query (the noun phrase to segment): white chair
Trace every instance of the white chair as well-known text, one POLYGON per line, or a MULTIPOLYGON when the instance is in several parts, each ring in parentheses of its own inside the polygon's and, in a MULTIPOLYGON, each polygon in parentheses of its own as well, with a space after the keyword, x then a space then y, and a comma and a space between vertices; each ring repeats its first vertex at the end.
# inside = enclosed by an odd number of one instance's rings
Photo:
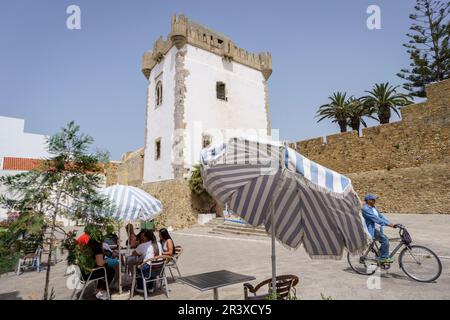
MULTIPOLYGON (((79 284, 83 285, 81 293, 79 297, 78 296, 78 300, 81 300, 84 294, 85 290, 89 284, 94 282, 97 284, 98 281, 102 279, 105 281, 108 298, 110 300, 111 300, 111 296, 110 294, 107 276, 106 269, 105 267, 100 267, 92 269, 91 268, 91 272, 86 280, 82 277, 82 274, 80 269, 78 265, 74 265, 74 270, 72 273, 73 274, 77 277, 78 283, 75 284, 75 287, 71 297, 71 301, 73 299, 76 293, 76 292, 79 288, 79 284), (101 268, 104 272, 104 276, 99 277, 94 279, 91 279, 91 278, 93 274, 96 270, 101 270, 101 268)), ((71 273, 68 274, 65 275, 70 275, 71 273)))
POLYGON ((41 258, 42 250, 39 246, 35 251, 29 252, 25 252, 23 256, 19 258, 16 270, 16 274, 20 276, 22 269, 36 268, 36 271, 39 272, 41 271, 41 258))
POLYGON ((138 270, 136 273, 136 282, 141 281, 143 285, 144 299, 148 301, 147 283, 154 282, 154 286, 155 290, 158 283, 160 287, 164 287, 165 294, 169 299, 169 291, 166 274, 165 273, 165 269, 166 259, 159 259, 155 260, 151 259, 139 265, 138 270), (144 275, 143 267, 144 267, 146 263, 149 267, 148 276, 144 275), (152 273, 154 277, 152 279, 152 273))

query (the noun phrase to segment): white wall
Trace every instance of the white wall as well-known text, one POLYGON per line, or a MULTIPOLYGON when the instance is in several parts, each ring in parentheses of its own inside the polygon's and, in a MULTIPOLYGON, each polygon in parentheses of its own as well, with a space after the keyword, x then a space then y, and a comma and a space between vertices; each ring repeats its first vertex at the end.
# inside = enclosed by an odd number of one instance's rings
MULTIPOLYGON (((184 119, 186 126, 184 157, 184 168, 190 168, 199 161, 199 156, 202 146, 202 134, 207 133, 213 137, 213 143, 221 141, 223 131, 227 129, 238 129, 246 133, 258 134, 257 130, 265 135, 267 128, 267 119, 265 107, 264 79, 262 72, 234 62, 225 62, 222 57, 190 45, 186 45, 185 68, 189 73, 186 79, 186 86, 187 90, 184 102, 184 119), (216 84, 219 81, 226 83, 228 101, 218 100, 216 94, 216 84)), ((172 47, 162 62, 158 64, 152 69, 149 79, 147 108, 147 145, 145 150, 144 171, 144 182, 151 182, 170 179, 174 178, 172 163, 172 146, 173 142, 175 97, 174 87, 176 47, 172 47), (163 104, 155 109, 155 79, 163 71, 163 104), (155 160, 155 140, 161 136, 161 160, 155 160)))
POLYGON ((49 156, 45 146, 46 136, 37 134, 25 133, 24 130, 25 121, 23 119, 19 119, 0 116, 0 158, 7 157, 11 157, 32 158, 37 159, 49 156))
POLYGON ((241 135, 266 134, 267 126, 267 118, 265 108, 264 78, 261 72, 235 62, 227 62, 221 57, 199 48, 189 45, 185 63, 186 67, 190 72, 186 82, 187 86, 187 93, 185 101, 185 117, 187 124, 188 135, 191 139, 185 151, 185 167, 189 168, 199 161, 199 156, 202 146, 202 133, 209 133, 213 138, 213 143, 222 142, 223 130, 233 131, 241 135), (225 82, 228 101, 218 100, 216 94, 216 82, 225 82))
MULTIPOLYGON (((25 123, 25 119, 20 119, 0 116, 0 176, 19 173, 22 171, 10 171, 2 170, 3 166, 3 157, 13 157, 37 159, 42 158, 50 156, 49 155, 46 149, 46 135, 33 134, 24 132, 25 123)), ((6 219, 6 210, 0 207, 0 220, 6 219)), ((0 193, 5 192, 5 188, 0 185, 0 193)))
POLYGON ((144 169, 144 182, 149 182, 172 179, 174 178, 171 158, 172 152, 172 135, 174 128, 174 111, 175 105, 174 101, 175 71, 175 60, 177 49, 173 46, 166 55, 164 59, 151 70, 148 86, 147 115, 147 145, 145 146, 144 169), (163 93, 163 103, 155 109, 155 89, 156 83, 155 79, 162 73, 163 93), (155 161, 155 140, 161 137, 161 158, 155 161))

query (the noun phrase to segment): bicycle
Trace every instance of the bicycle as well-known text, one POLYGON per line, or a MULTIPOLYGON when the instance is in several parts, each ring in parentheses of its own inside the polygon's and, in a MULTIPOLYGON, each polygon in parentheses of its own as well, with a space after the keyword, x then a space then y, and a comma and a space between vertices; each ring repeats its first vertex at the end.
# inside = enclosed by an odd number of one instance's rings
MULTIPOLYGON (((438 256, 430 249, 426 247, 418 245, 411 245, 412 239, 405 226, 401 225, 395 225, 399 230, 399 238, 388 239, 391 241, 401 240, 388 257, 393 258, 398 251, 403 247, 403 249, 398 256, 399 266, 408 277, 419 282, 432 282, 440 277, 442 270, 442 264, 438 256)), ((391 264, 387 263, 379 263, 380 248, 376 240, 373 240, 363 254, 359 256, 355 255, 347 254, 347 260, 352 270, 359 274, 366 275, 371 275, 375 273, 378 268, 385 270, 389 269, 391 264)))

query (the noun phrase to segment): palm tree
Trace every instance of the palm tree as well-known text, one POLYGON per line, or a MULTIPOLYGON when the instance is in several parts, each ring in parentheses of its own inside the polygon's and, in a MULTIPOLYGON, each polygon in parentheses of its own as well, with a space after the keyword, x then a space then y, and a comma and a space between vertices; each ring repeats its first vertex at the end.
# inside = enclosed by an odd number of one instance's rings
POLYGON ((369 108, 378 114, 378 120, 380 124, 384 124, 389 123, 391 115, 391 109, 399 116, 398 107, 404 106, 412 103, 411 99, 410 101, 411 96, 407 94, 397 93, 397 89, 399 86, 394 87, 387 82, 386 83, 376 84, 373 87, 371 91, 365 91, 370 94, 362 98, 363 101, 367 108, 369 108))
POLYGON ((368 117, 373 119, 377 119, 372 116, 372 111, 370 107, 364 103, 363 98, 355 98, 352 96, 346 101, 348 116, 348 124, 351 128, 359 133, 361 123, 365 128, 367 125, 363 117, 368 117))
POLYGON ((346 92, 336 92, 331 96, 327 98, 331 101, 329 103, 324 105, 320 106, 317 112, 317 117, 321 118, 316 122, 319 122, 326 118, 333 119, 332 121, 333 123, 337 122, 340 128, 340 132, 347 132, 348 116, 348 107, 346 104, 346 92))

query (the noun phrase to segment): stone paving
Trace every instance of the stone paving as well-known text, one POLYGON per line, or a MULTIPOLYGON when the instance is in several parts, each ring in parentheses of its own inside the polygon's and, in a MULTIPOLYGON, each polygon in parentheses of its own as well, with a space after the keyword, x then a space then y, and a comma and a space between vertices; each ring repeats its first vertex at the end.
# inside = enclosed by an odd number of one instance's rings
MULTIPOLYGON (((406 225, 416 243, 428 246, 440 256, 443 266, 442 276, 434 283, 419 283, 409 279, 398 267, 396 262, 388 272, 383 271, 380 280, 380 289, 369 289, 367 285, 368 277, 356 274, 350 270, 345 259, 339 261, 331 260, 311 260, 302 248, 295 250, 289 250, 277 243, 277 274, 295 274, 301 279, 297 289, 298 299, 321 299, 321 294, 337 299, 450 299, 450 215, 388 214, 392 222, 406 225)), ((266 237, 235 236, 208 234, 208 228, 197 226, 192 228, 173 232, 174 243, 184 246, 184 251, 179 261, 179 265, 183 275, 188 275, 224 269, 255 276, 257 279, 254 284, 271 276, 270 259, 270 239, 266 237)), ((18 276, 10 274, 3 275, 0 279, 0 299, 41 299, 45 275, 45 270, 40 273, 28 271, 18 276)), ((69 299, 72 292, 66 285, 67 277, 64 276, 66 265, 64 260, 52 268, 51 285, 55 288, 55 299, 69 299)), ((202 292, 180 283, 169 282, 170 291, 170 299, 213 299, 212 291, 202 292)), ((242 283, 219 289, 219 298, 224 299, 243 299, 242 283)), ((162 292, 151 294, 150 299, 168 299, 162 292)), ((396 237, 396 231, 388 228, 386 232, 389 236, 396 237)), ((87 293, 86 298, 93 299, 92 291, 87 293)), ((138 294, 134 299, 143 299, 138 294)))

